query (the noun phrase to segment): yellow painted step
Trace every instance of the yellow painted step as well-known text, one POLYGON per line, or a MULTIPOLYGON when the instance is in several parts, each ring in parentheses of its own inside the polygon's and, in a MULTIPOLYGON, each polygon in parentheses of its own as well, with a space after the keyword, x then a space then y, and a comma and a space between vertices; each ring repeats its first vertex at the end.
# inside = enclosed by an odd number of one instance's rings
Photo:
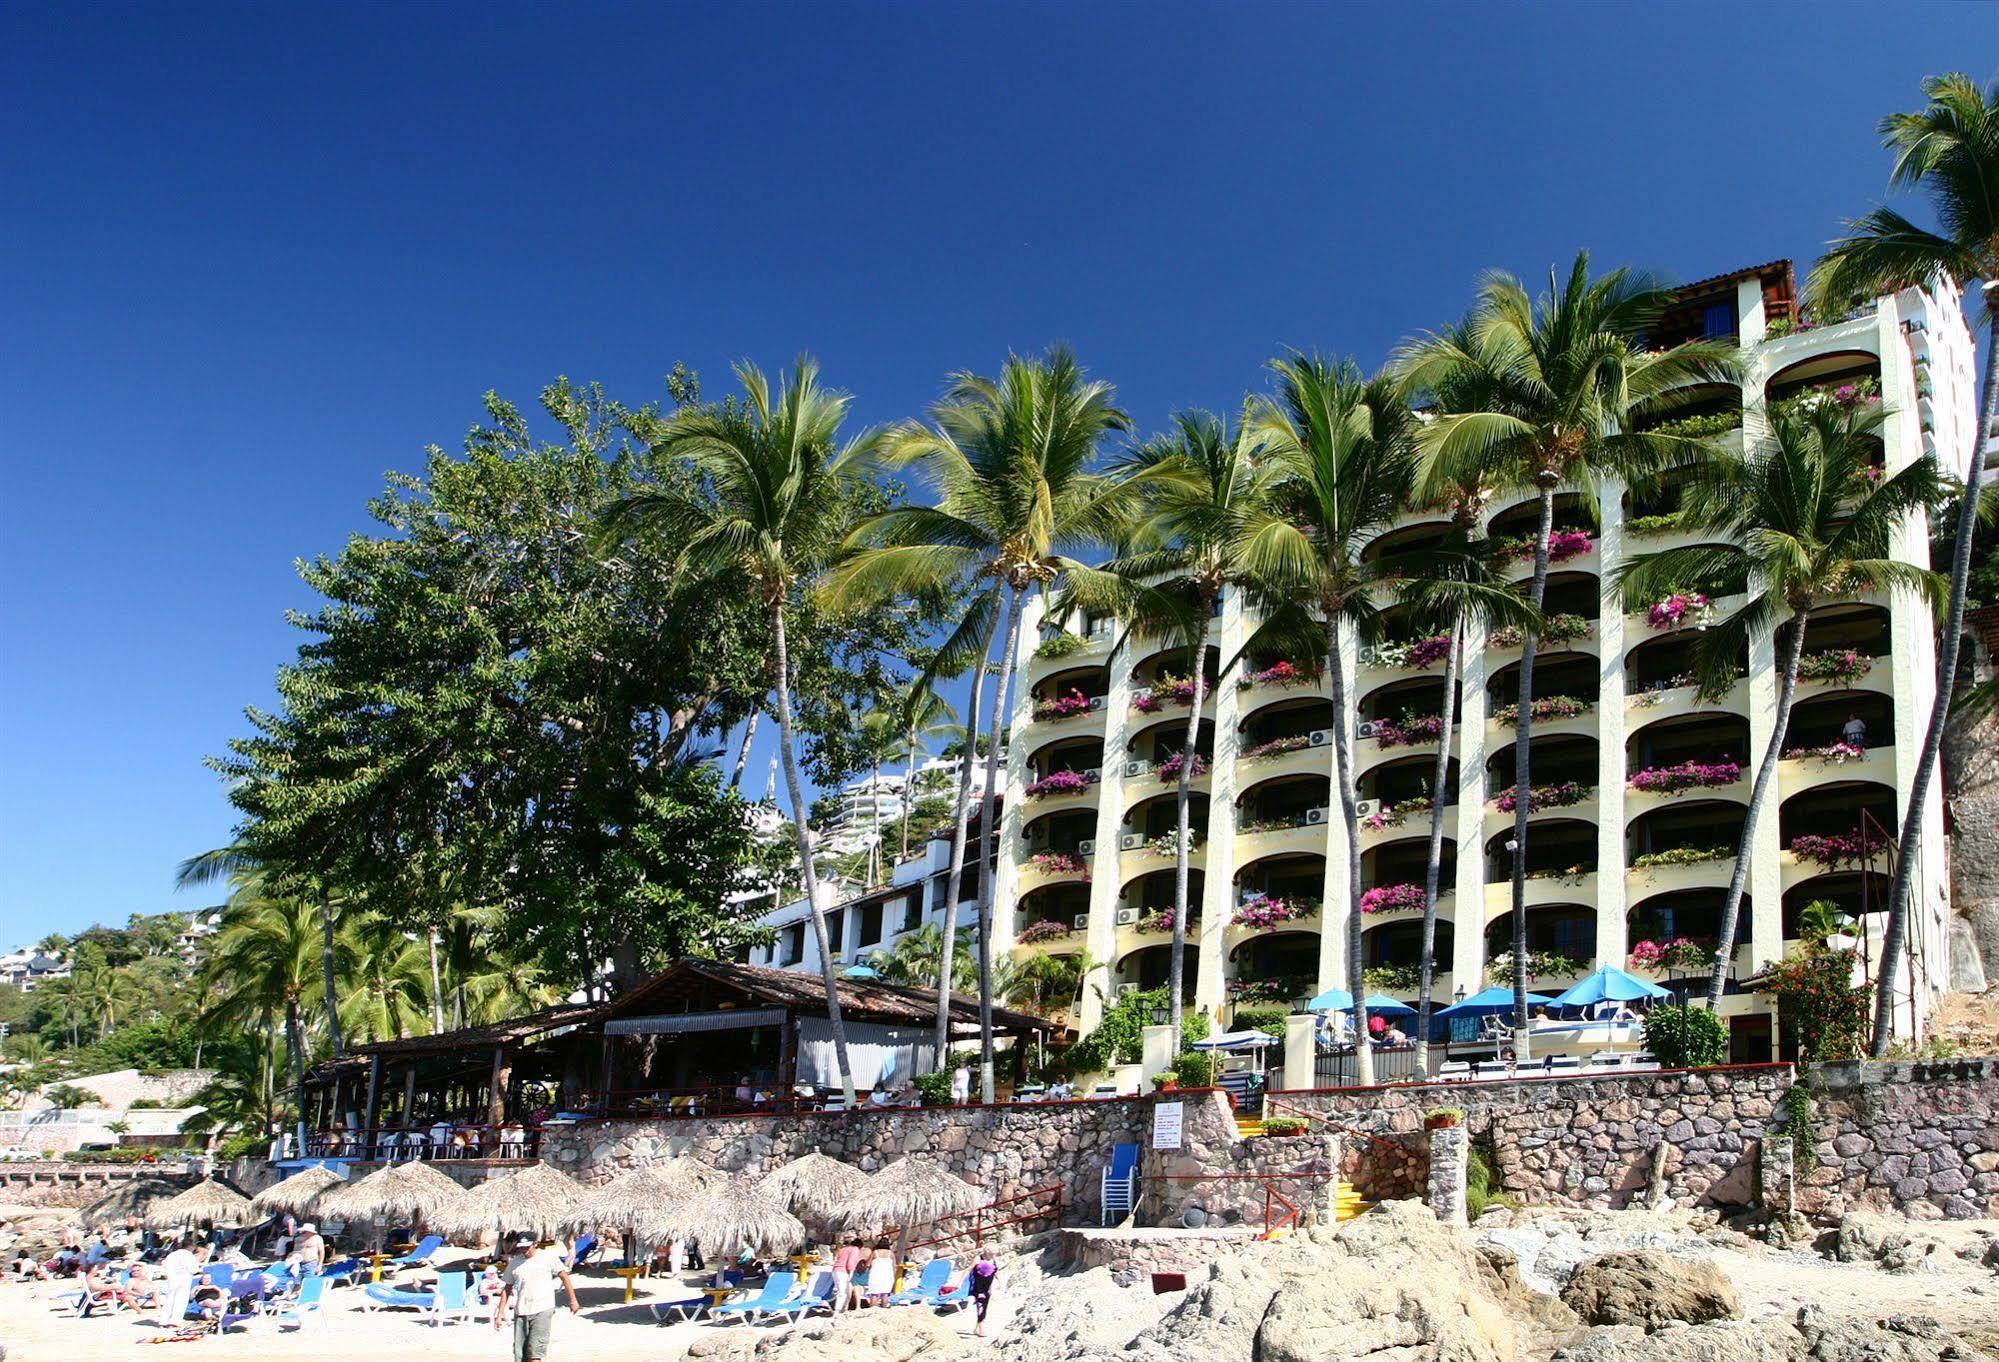
POLYGON ((1235 1122, 1239 1139, 1245 1139, 1261 1137, 1265 1133, 1262 1121, 1258 1118, 1237 1116, 1235 1122))

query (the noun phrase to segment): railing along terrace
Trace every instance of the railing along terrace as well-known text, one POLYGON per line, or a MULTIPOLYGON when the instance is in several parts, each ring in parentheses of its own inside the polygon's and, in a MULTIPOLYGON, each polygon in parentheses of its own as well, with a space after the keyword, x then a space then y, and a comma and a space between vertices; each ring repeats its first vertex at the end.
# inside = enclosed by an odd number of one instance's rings
POLYGON ((906 1243, 904 1252, 911 1253, 920 1248, 932 1248, 961 1239, 970 1239, 974 1248, 981 1248, 1005 1230, 1046 1220, 1050 1229, 1060 1226, 1065 1202, 1061 1183, 1051 1183, 1015 1196, 909 1227, 907 1232, 912 1235, 927 1232, 958 1221, 970 1221, 966 1228, 950 1230, 906 1243))
POLYGON ((481 1159, 532 1160, 539 1158, 541 1131, 539 1125, 522 1122, 492 1125, 441 1124, 369 1129, 329 1129, 307 1132, 305 1154, 310 1157, 373 1161, 481 1159))

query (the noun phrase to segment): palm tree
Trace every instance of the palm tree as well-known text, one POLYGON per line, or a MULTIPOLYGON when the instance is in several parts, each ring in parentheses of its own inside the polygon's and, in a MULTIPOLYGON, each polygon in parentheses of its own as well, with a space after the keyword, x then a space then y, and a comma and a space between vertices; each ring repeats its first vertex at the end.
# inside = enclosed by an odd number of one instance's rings
POLYGON ((1822 310, 1924 284, 1941 274, 1967 288, 1978 284, 1988 331, 1978 421, 1967 460, 1939 648, 1936 691, 1901 828, 1878 975, 1872 1055, 1883 1057, 1892 1038, 1893 987, 1905 946, 1917 845, 1949 715, 1963 628, 1974 534, 1980 512, 1985 444, 1999 414, 1999 210, 1999 81, 1983 89, 1967 74, 1953 73, 1924 80, 1925 109, 1888 115, 1879 126, 1886 147, 1895 154, 1890 186, 1927 192, 1941 232, 1932 232, 1884 206, 1854 221, 1810 275, 1808 297, 1822 310))
MULTIPOLYGON (((1398 354, 1397 367, 1411 392, 1477 394, 1477 403, 1458 403, 1423 424, 1419 440, 1425 454, 1424 491, 1459 480, 1470 470, 1482 469, 1498 483, 1534 488, 1540 506, 1528 600, 1537 613, 1544 603, 1557 489, 1568 483, 1589 500, 1597 478, 1606 474, 1644 480, 1661 469, 1700 455, 1699 442, 1635 429, 1671 389, 1699 380, 1734 378, 1739 367, 1732 344, 1694 340, 1660 352, 1647 348, 1646 334, 1672 296, 1646 277, 1619 269, 1592 280, 1587 253, 1579 253, 1565 282, 1551 271, 1549 292, 1536 301, 1513 276, 1497 272, 1485 279, 1469 322, 1453 331, 1421 337, 1398 354)), ((1530 724, 1537 631, 1524 629, 1516 726, 1512 890, 1516 1055, 1524 1061, 1530 1054, 1525 879, 1530 804, 1530 724)))
MULTIPOLYGON (((942 950, 943 931, 937 923, 926 923, 899 936, 890 950, 873 952, 866 962, 888 982, 911 985, 925 985, 940 974, 940 960, 947 954, 942 950)), ((960 928, 953 933, 953 950, 948 954, 955 957, 957 966, 967 970, 972 969, 972 934, 968 929, 960 928)))
POLYGON ((344 935, 355 966, 338 1002, 347 1033, 363 1043, 421 1034, 431 1015, 427 994, 428 968, 426 947, 387 919, 373 914, 346 927, 344 935))
MULTIPOLYGON (((1172 432, 1144 443, 1114 466, 1112 475, 1132 479, 1147 488, 1131 534, 1133 550, 1108 566, 1126 583, 1127 595, 1114 603, 1141 630, 1166 630, 1184 641, 1190 658, 1193 694, 1177 779, 1175 893, 1168 986, 1172 1035, 1180 1035, 1183 1005, 1183 955, 1191 906, 1189 902, 1191 784, 1206 696, 1205 649, 1206 630, 1225 589, 1248 586, 1245 528, 1268 510, 1279 470, 1275 462, 1259 461, 1259 445, 1244 425, 1232 437, 1224 420, 1197 410, 1176 415, 1172 432)), ((1245 645, 1245 651, 1262 641, 1260 634, 1245 645)))
POLYGON ((222 927, 212 941, 205 965, 216 981, 219 1000, 211 1014, 212 1021, 242 1025, 260 1017, 282 1014, 303 1148, 304 1076, 306 1049, 305 1008, 316 999, 321 948, 317 909, 295 899, 282 900, 264 897, 255 884, 237 891, 222 927))
POLYGON ((1748 581, 1754 593, 1740 611, 1702 633, 1694 654, 1703 693, 1717 695, 1732 685, 1734 664, 1756 630, 1781 622, 1777 704, 1772 733, 1756 772, 1721 919, 1707 997, 1710 1008, 1717 1007, 1728 976, 1756 827, 1782 755, 1810 616, 1820 604, 1857 591, 1907 589, 1935 597, 1939 583, 1934 574, 1891 558, 1892 533, 1904 518, 1934 502, 1943 487, 1935 462, 1925 455, 1878 483, 1874 466, 1883 414, 1879 407, 1847 411, 1828 403, 1769 410, 1770 437, 1739 457, 1721 449, 1691 469, 1683 491, 1682 522, 1725 541, 1640 555, 1618 569, 1627 601, 1642 602, 1690 587, 1722 594, 1748 581))
POLYGON ((1351 362, 1296 355, 1270 363, 1278 378, 1278 394, 1256 401, 1249 424, 1279 468, 1282 481, 1272 506, 1247 517, 1242 558, 1267 605, 1266 616, 1288 621, 1287 631, 1321 628, 1334 709, 1335 782, 1346 839, 1348 906, 1348 965, 1360 1083, 1373 1084, 1373 1062, 1364 998, 1357 801, 1353 775, 1352 728, 1344 671, 1343 629, 1352 628, 1364 641, 1378 636, 1381 618, 1371 595, 1380 566, 1362 561, 1362 549, 1399 514, 1408 497, 1415 469, 1412 414, 1393 383, 1385 378, 1365 379, 1351 362), (1317 611, 1318 623, 1306 626, 1300 611, 1317 611))
POLYGON ((1031 955, 1019 963, 1001 994, 1009 1004, 1049 1016, 1073 1006, 1080 998, 1087 980, 1098 964, 1087 950, 1058 954, 1043 952, 1031 955))
POLYGON ((799 773, 793 715, 787 617, 793 593, 827 564, 845 528, 849 462, 868 448, 869 436, 841 447, 838 436, 851 399, 820 383, 817 362, 802 356, 777 392, 763 372, 745 360, 734 368, 745 398, 719 406, 684 407, 663 424, 655 441, 656 454, 684 462, 694 474, 695 489, 659 484, 630 494, 608 517, 613 526, 659 525, 681 543, 681 562, 722 582, 747 583, 770 612, 780 754, 793 813, 801 880, 817 943, 837 1066, 847 1103, 856 1100, 833 955, 819 896, 808 803, 799 773))
MULTIPOLYGON (((1072 354, 1059 346, 1039 360, 1011 356, 996 379, 959 372, 933 411, 933 424, 906 423, 890 431, 882 448, 889 464, 920 467, 936 495, 936 506, 892 508, 863 529, 865 547, 844 573, 843 589, 864 595, 908 594, 944 583, 987 582, 998 600, 1000 652, 988 726, 991 737, 979 823, 982 840, 992 835, 1006 708, 1026 598, 1031 592, 1097 572, 1069 555, 1117 542, 1132 486, 1090 471, 1104 437, 1129 427, 1109 384, 1087 378, 1072 354)), ((991 857, 982 854, 978 915, 981 1027, 981 1093, 986 1102, 994 1098, 991 857)), ((975 611, 990 608, 988 592, 975 596, 975 611)))
POLYGON ((916 761, 928 748, 931 741, 960 731, 955 710, 931 685, 923 684, 920 680, 907 690, 900 708, 904 729, 903 746, 906 758, 905 779, 902 794, 902 809, 899 856, 906 859, 909 853, 909 833, 911 816, 915 802, 916 761))
POLYGON ((49 980, 35 990, 42 1006, 48 1008, 67 1033, 70 1049, 79 1045, 78 1021, 85 1015, 87 999, 76 975, 49 980))

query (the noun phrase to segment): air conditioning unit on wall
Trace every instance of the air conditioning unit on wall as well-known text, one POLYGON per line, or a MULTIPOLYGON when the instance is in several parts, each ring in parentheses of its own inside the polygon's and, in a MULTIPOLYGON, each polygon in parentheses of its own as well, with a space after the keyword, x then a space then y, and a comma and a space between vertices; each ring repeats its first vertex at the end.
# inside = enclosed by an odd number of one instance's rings
POLYGON ((1095 852, 1095 839, 1084 839, 1078 842, 1077 853, 1081 856, 1092 856, 1095 852))
POLYGON ((1312 747, 1330 746, 1333 740, 1333 731, 1328 729, 1313 730, 1308 736, 1308 745, 1312 747))
MULTIPOLYGON (((1328 822, 1330 809, 1321 807, 1308 809, 1305 815, 1305 821, 1308 826, 1322 825, 1328 822)), ((1361 801, 1362 804, 1369 804, 1375 801, 1361 801)))
POLYGON ((1378 720, 1362 720, 1358 727, 1358 736, 1362 739, 1370 739, 1376 737, 1382 729, 1378 720))
MULTIPOLYGON (((1368 818, 1380 811, 1380 801, 1375 799, 1358 799, 1356 803, 1356 813, 1361 818, 1368 818)), ((1328 811, 1323 809, 1308 812, 1308 821, 1325 821, 1328 811)))
POLYGON ((1144 834, 1132 833, 1120 834, 1120 851, 1137 850, 1144 845, 1145 839, 1144 834))
POLYGON ((1132 760, 1124 763, 1122 773, 1125 778, 1133 778, 1142 776, 1151 769, 1151 764, 1143 760, 1132 760))
POLYGON ((1119 907, 1115 913, 1115 926, 1129 926, 1136 925, 1140 918, 1142 912, 1136 907, 1119 907))

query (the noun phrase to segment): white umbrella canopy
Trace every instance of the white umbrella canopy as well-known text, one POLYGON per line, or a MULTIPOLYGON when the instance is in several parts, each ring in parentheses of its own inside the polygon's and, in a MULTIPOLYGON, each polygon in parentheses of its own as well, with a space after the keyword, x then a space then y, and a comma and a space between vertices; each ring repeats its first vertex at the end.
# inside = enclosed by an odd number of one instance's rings
POLYGON ((174 1230, 202 1224, 243 1224, 253 1213, 252 1201, 223 1182, 210 1178, 176 1195, 152 1204, 142 1217, 145 1227, 156 1230, 174 1230))
POLYGON ((814 1151, 781 1166, 762 1177, 757 1184, 759 1190, 782 1207, 805 1220, 830 1221, 868 1184, 868 1175, 855 1166, 814 1151))
POLYGON ((748 1179, 731 1177, 712 1184, 693 1197, 676 1203, 661 1217, 654 1242, 692 1238, 706 1255, 718 1255, 745 1244, 764 1255, 791 1253, 805 1244, 807 1235, 803 1223, 748 1179))
POLYGON ((128 1182, 83 1209, 78 1216, 79 1224, 86 1229, 115 1224, 134 1218, 142 1218, 155 1205, 174 1197, 181 1189, 161 1179, 145 1178, 128 1182))
POLYGON ((440 1217, 436 1229, 458 1237, 472 1238, 488 1230, 531 1235, 538 1239, 555 1237, 573 1212, 589 1193, 589 1189, 572 1177, 542 1162, 500 1178, 489 1180, 468 1191, 454 1208, 440 1217))
POLYGON ((564 1217, 564 1227, 574 1231, 605 1230, 631 1235, 655 1243, 670 1237, 665 1228, 667 1214, 704 1190, 722 1175, 697 1161, 684 1156, 630 1170, 590 1192, 564 1217))
POLYGON ((936 1165, 905 1157, 883 1168, 832 1217, 832 1223, 845 1233, 874 1234, 893 1227, 901 1230, 983 1205, 990 1199, 984 1191, 936 1165))
POLYGON ((324 1166, 315 1164, 255 1194, 251 1204, 260 1210, 302 1216, 313 1210, 324 1193, 347 1182, 345 1177, 324 1166))
POLYGON ((456 1181, 419 1160, 385 1165, 361 1178, 323 1193, 313 1208, 320 1214, 347 1220, 413 1220, 439 1232, 439 1223, 451 1217, 467 1192, 456 1181))

